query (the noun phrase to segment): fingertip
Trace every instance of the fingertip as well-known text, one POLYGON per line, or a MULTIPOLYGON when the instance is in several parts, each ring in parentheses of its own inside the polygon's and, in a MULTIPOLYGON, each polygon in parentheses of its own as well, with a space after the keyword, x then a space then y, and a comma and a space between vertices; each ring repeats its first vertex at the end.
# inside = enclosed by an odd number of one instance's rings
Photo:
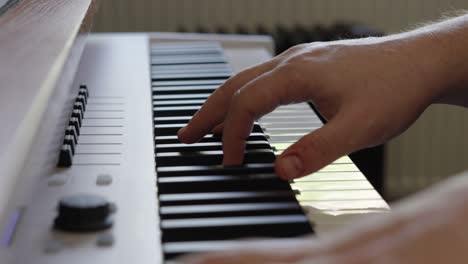
POLYGON ((276 160, 275 165, 275 170, 278 176, 283 179, 286 180, 291 180, 296 178, 301 177, 304 171, 304 166, 303 162, 300 157, 296 154, 286 154, 288 155, 281 156, 276 160))
POLYGON ((187 127, 182 127, 182 128, 178 130, 177 135, 178 138, 181 143, 190 144, 196 142, 197 140, 191 137, 193 136, 190 135, 190 131, 188 131, 187 127))
POLYGON ((226 154, 223 158, 223 162, 222 165, 226 167, 231 167, 238 166, 242 165, 243 161, 243 156, 239 157, 234 157, 226 156, 226 154))
POLYGON ((183 127, 179 129, 177 133, 177 136, 180 142, 185 143, 186 137, 185 139, 186 127, 183 127))

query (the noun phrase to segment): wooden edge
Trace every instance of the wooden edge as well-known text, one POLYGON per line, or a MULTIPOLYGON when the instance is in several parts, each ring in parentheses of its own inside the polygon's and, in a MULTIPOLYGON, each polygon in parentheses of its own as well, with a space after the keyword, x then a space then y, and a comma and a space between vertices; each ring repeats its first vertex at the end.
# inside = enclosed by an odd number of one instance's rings
MULTIPOLYGON (((3 78, 9 73, 8 80, 0 95, 13 103, 14 110, 6 106, 8 111, 14 111, 13 115, 15 119, 6 120, 11 122, 10 129, 1 133, 5 137, 2 146, 0 156, 0 205, 0 216, 4 216, 7 209, 18 205, 10 204, 11 192, 15 189, 15 185, 21 183, 21 173, 24 168, 24 162, 29 154, 32 144, 37 142, 35 136, 40 128, 44 115, 51 106, 51 98, 57 99, 55 94, 60 90, 62 94, 70 89, 85 44, 86 34, 90 31, 93 17, 97 7, 96 0, 80 1, 74 2, 84 12, 74 16, 75 21, 63 22, 67 25, 57 25, 56 18, 65 19, 68 13, 73 12, 73 0, 68 3, 52 0, 24 0, 7 11, 0 19, 0 25, 7 30, 0 34, 1 35, 10 37, 9 43, 0 46, 0 54, 13 63, 18 62, 17 76, 11 76, 13 70, 8 70, 0 74, 3 78), (39 46, 33 47, 35 39, 41 39, 40 32, 33 31, 36 26, 42 30, 46 29, 43 35, 50 36, 54 42, 53 46, 60 49, 57 53, 51 52, 51 56, 31 60, 32 65, 25 65, 23 59, 25 54, 41 53, 43 47, 39 46), (34 71, 34 67, 48 73, 44 76, 38 76, 29 80, 19 80, 26 77, 22 71, 34 71), (14 102, 21 100, 20 95, 25 96, 29 104, 17 105, 14 102), (30 15, 36 16, 37 24, 22 22, 28 20, 30 15), (47 17, 51 11, 42 7, 49 6, 55 13, 47 17), (63 32, 54 32, 54 27, 60 28, 63 32), (23 39, 31 39, 31 43, 23 43, 23 39), (48 69, 40 69, 46 65, 48 69), (17 90, 23 90, 20 94, 17 90)), ((0 70, 5 70, 5 64, 2 64, 0 70)), ((2 109, 6 107, 0 105, 2 109)))

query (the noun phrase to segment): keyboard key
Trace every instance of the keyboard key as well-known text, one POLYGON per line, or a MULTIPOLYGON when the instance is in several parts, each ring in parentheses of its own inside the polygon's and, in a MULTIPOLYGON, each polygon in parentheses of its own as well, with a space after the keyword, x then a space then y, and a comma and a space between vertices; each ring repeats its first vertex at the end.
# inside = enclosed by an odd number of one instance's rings
MULTIPOLYGON (((222 163, 223 157, 223 151, 201 151, 197 152, 164 152, 156 154, 156 166, 170 166, 205 165, 217 165, 222 163)), ((244 163, 270 163, 274 162, 275 157, 272 150, 255 149, 251 150, 246 150, 245 152, 244 163)))
POLYGON ((251 216, 239 217, 200 218, 161 220, 162 238, 163 242, 187 241, 216 240, 235 239, 245 237, 290 237, 302 235, 311 231, 311 228, 306 217, 302 214, 294 215, 251 216))

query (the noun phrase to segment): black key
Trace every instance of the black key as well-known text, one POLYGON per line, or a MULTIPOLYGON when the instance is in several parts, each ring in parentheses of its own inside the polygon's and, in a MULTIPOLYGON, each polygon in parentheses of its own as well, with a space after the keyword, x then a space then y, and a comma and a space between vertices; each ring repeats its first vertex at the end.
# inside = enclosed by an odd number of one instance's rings
POLYGON ((207 218, 171 219, 161 221, 162 237, 162 242, 189 241, 235 239, 245 237, 292 237, 306 234, 312 232, 311 227, 306 217, 302 214, 297 214, 293 215, 281 215, 259 216, 231 217, 207 218))
MULTIPOLYGON (((156 136, 155 139, 155 143, 158 144, 163 144, 180 143, 176 135, 172 135, 168 136, 156 136)), ((268 140, 267 136, 262 133, 251 133, 249 137, 245 139, 247 140, 245 141, 253 141, 262 140, 266 141, 268 140)), ((217 135, 206 135, 198 142, 221 142, 221 136, 217 135)))
POLYGON ((155 57, 151 58, 151 64, 154 65, 175 65, 194 64, 209 64, 218 63, 222 64, 222 65, 226 63, 226 61, 223 57, 219 56, 207 56, 204 58, 171 58, 155 57))
MULTIPOLYGON (((157 136, 176 135, 179 129, 180 129, 186 125, 186 123, 178 123, 174 124, 155 124, 154 129, 156 137, 157 136)), ((187 111, 183 109, 187 109, 189 107, 164 107, 164 111, 166 108, 170 111, 187 111), (181 109, 183 110, 178 110, 181 109)), ((257 124, 254 124, 252 131, 254 133, 262 133, 263 131, 261 127, 257 124)), ((197 107, 193 107, 194 110, 197 107)))
POLYGON ((230 70, 231 72, 231 67, 227 64, 222 64, 216 63, 214 64, 195 64, 175 65, 167 65, 155 66, 151 67, 151 72, 155 72, 171 70, 175 71, 180 70, 191 70, 195 69, 212 70, 221 70, 226 71, 230 70))
POLYGON ((179 176, 185 176, 208 175, 228 175, 251 174, 257 174, 274 173, 274 163, 261 163, 259 164, 245 164, 241 166, 230 166, 226 167, 221 165, 211 166, 173 166, 169 167, 159 166, 157 167, 157 171, 158 177, 179 176))
POLYGON ((231 75, 232 73, 231 69, 227 68, 228 67, 223 67, 215 69, 208 69, 198 68, 184 69, 180 68, 178 69, 174 69, 162 67, 158 67, 161 69, 152 69, 151 72, 152 76, 167 76, 180 75, 184 76, 189 75, 199 75, 204 74, 209 75, 217 75, 222 74, 231 75))
POLYGON ((293 192, 289 189, 284 191, 251 191, 229 192, 219 192, 197 193, 173 194, 163 194, 159 195, 160 206, 183 205, 196 205, 217 204, 230 203, 228 204, 239 203, 254 203, 289 202, 287 201, 297 202, 293 192))
MULTIPOLYGON (((177 144, 160 144, 156 145, 156 152, 194 152, 199 151, 218 150, 222 150, 222 142, 202 142, 204 143, 185 144, 181 143, 177 144)), ((257 149, 272 149, 268 141, 246 141, 246 150, 257 149)))
POLYGON ((217 85, 200 85, 198 86, 177 86, 157 87, 153 87, 152 90, 153 91, 153 95, 166 95, 185 94, 194 94, 207 93, 211 93, 215 91, 219 86, 217 85))
POLYGON ((158 192, 161 194, 166 194, 206 192, 256 191, 264 190, 267 191, 271 191, 278 190, 276 191, 291 190, 287 181, 280 180, 274 173, 269 175, 260 175, 264 177, 259 177, 255 175, 239 175, 228 177, 230 176, 219 177, 215 178, 216 175, 209 176, 175 177, 158 178, 158 192), (180 178, 187 180, 187 181, 181 184, 180 178))
POLYGON ((211 48, 201 48, 199 49, 179 49, 159 50, 152 50, 151 53, 152 56, 172 56, 179 55, 177 56, 184 55, 190 55, 194 54, 205 55, 211 55, 222 56, 222 52, 219 50, 215 50, 211 48))
POLYGON ((195 99, 206 100, 210 95, 210 93, 203 93, 199 94, 178 94, 158 95, 160 94, 154 95, 152 96, 153 100, 157 102, 177 100, 197 100, 195 99))
POLYGON ((276 202, 272 203, 248 203, 226 204, 191 205, 164 206, 159 208, 159 211, 162 219, 172 219, 195 218, 221 217, 240 216, 251 216, 274 215, 290 215, 303 213, 302 209, 297 202, 276 202))
POLYGON ((246 172, 242 174, 241 173, 237 174, 217 174, 205 175, 199 174, 201 175, 181 176, 168 176, 158 175, 158 183, 173 183, 196 182, 219 181, 237 181, 240 177, 244 178, 253 179, 277 179, 277 175, 272 172, 266 173, 261 173, 249 174, 246 172))
POLYGON ((182 107, 153 107, 153 110, 154 116, 160 117, 161 116, 185 116, 189 115, 190 116, 196 113, 200 107, 201 106, 186 106, 182 107))
MULTIPOLYGON (((233 248, 238 247, 244 244, 244 240, 213 240, 209 241, 194 241, 172 242, 168 242, 163 244, 162 246, 164 254, 164 258, 167 260, 186 254, 193 253, 201 253, 212 252, 227 251, 233 248)), ((271 238, 269 239, 262 239, 263 244, 269 243, 273 243, 276 245, 288 245, 290 241, 286 238, 271 238)))
POLYGON ((189 86, 210 85, 220 85, 225 82, 223 80, 215 79, 206 79, 202 80, 188 80, 158 81, 153 81, 151 85, 155 88, 170 86, 189 86))
POLYGON ((153 106, 199 106, 203 105, 206 100, 204 99, 194 99, 190 100, 154 100, 153 102, 153 106))
POLYGON ((155 124, 154 127, 154 131, 156 136, 163 136, 172 135, 176 135, 179 129, 180 129, 186 125, 186 123, 179 123, 175 124, 155 124))
MULTIPOLYGON (((222 163, 223 157, 223 151, 202 151, 198 152, 186 152, 182 153, 178 152, 172 152, 156 153, 156 166, 179 166, 202 165, 217 165, 222 163)), ((274 162, 275 157, 272 150, 258 150, 254 149, 245 151, 244 163, 270 163, 274 162)))
POLYGON ((187 124, 192 117, 193 116, 177 116, 175 117, 154 117, 154 122, 152 122, 156 125, 169 124, 187 124))

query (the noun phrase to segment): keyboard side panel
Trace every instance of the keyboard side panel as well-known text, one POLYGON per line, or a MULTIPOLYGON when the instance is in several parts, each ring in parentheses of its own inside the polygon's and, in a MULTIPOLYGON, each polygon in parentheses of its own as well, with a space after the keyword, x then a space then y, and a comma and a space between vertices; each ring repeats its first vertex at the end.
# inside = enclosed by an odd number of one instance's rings
MULTIPOLYGON (((11 258, 12 263, 162 263, 158 245, 160 240, 157 212, 153 137, 150 94, 148 47, 148 38, 145 34, 119 35, 104 35, 90 35, 73 85, 87 84, 90 94, 73 160, 73 164, 70 168, 58 169, 54 167, 57 148, 48 148, 49 153, 44 153, 42 148, 33 145, 33 154, 27 162, 47 164, 42 171, 32 170, 33 166, 28 166, 23 173, 29 178, 28 184, 30 189, 26 186, 18 186, 15 192, 19 195, 11 201, 19 201, 15 208, 20 208, 19 214, 20 220, 14 227, 14 236, 10 246, 3 249, 11 258), (113 227, 108 230, 83 234, 57 231, 52 228, 54 219, 57 215, 57 202, 63 196, 79 193, 99 194, 115 204, 116 210, 113 216, 113 227)), ((55 136, 63 138, 63 133, 55 136)))

